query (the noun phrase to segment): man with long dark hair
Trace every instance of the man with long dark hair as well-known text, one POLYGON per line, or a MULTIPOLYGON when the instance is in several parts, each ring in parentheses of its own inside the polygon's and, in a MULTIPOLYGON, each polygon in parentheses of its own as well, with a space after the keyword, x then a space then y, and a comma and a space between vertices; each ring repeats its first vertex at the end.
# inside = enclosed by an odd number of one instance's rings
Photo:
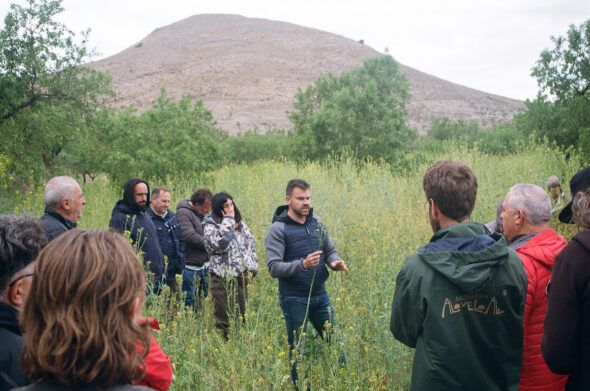
POLYGON ((148 292, 151 291, 157 294, 161 293, 161 288, 165 266, 163 254, 160 247, 157 231, 150 217, 146 212, 150 205, 150 198, 149 185, 145 180, 138 178, 133 178, 128 180, 124 186, 124 191, 123 198, 117 202, 113 209, 109 227, 113 230, 120 233, 128 232, 132 242, 137 252, 143 255, 143 262, 146 264, 153 275, 153 280, 148 288, 148 292))

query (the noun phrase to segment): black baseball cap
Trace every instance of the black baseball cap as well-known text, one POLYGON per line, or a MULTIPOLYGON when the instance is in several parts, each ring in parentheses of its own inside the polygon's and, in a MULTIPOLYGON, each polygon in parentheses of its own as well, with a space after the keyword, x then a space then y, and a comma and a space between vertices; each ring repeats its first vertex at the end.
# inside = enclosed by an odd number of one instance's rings
POLYGON ((573 199, 578 192, 583 191, 590 188, 590 167, 586 167, 575 174, 572 178, 570 182, 570 188, 572 197, 572 201, 569 202, 559 214, 559 220, 564 223, 572 223, 572 205, 573 199))

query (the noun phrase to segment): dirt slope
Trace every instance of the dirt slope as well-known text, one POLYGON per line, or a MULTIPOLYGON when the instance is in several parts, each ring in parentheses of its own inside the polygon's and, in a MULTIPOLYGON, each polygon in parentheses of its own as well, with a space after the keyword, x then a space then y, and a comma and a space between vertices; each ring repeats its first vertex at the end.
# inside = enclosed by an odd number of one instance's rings
MULTIPOLYGON (((287 117, 297 90, 314 82, 318 77, 328 74, 336 74, 361 65, 365 58, 380 54, 371 48, 353 40, 330 33, 282 22, 249 18, 236 15, 196 15, 168 26, 157 29, 140 42, 117 54, 88 65, 111 73, 117 97, 111 104, 119 108, 132 105, 141 108, 148 108, 158 95, 161 87, 165 87, 170 95, 176 98, 188 93, 203 101, 211 109, 218 123, 233 134, 254 128, 264 131, 275 128, 290 129, 291 125, 287 117)), ((402 65, 401 69, 410 81, 412 98, 407 108, 409 122, 423 133, 433 119, 443 117, 474 120, 485 126, 508 120, 523 107, 523 102, 475 90, 446 81, 402 65)))

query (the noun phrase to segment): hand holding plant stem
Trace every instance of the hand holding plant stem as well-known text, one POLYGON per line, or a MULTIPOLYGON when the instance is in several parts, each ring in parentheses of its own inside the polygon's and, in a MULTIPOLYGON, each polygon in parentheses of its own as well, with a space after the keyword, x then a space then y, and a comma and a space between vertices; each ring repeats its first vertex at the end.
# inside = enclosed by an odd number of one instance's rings
POLYGON ((317 267, 319 264, 322 252, 323 251, 319 250, 306 255, 308 256, 303 260, 303 268, 307 270, 308 269, 317 267))

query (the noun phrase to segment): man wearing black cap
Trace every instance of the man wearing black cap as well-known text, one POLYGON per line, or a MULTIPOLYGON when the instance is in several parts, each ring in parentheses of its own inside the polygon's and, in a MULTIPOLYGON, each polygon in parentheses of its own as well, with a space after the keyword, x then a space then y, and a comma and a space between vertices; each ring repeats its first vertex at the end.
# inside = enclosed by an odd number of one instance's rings
POLYGON ((547 365, 554 373, 569 374, 565 390, 590 390, 590 334, 589 330, 590 320, 590 166, 578 172, 571 180, 570 187, 573 198, 560 213, 559 220, 565 223, 575 223, 581 231, 570 242, 555 259, 550 284, 547 288, 548 304, 544 325, 544 334, 542 342, 542 352, 547 365))
POLYGON ((160 294, 162 281, 164 270, 164 258, 159 244, 157 231, 151 219, 146 211, 150 205, 149 186, 147 182, 142 179, 136 178, 132 178, 125 183, 124 188, 124 194, 123 198, 117 202, 113 209, 109 227, 114 230, 121 233, 128 232, 134 246, 143 256, 144 264, 149 265, 149 269, 153 274, 153 284, 152 289, 153 293, 160 294))

